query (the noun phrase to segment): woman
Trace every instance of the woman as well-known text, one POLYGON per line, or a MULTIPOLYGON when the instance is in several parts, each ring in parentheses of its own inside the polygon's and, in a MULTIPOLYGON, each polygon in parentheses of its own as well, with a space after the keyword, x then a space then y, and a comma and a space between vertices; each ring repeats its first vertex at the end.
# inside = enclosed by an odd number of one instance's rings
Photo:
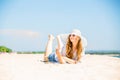
POLYGON ((77 29, 74 29, 69 35, 67 39, 67 41, 65 45, 64 46, 61 40, 60 35, 57 36, 58 48, 56 49, 56 53, 52 53, 52 44, 54 39, 53 35, 49 35, 48 44, 47 42, 46 50, 44 56, 44 60, 47 61, 54 62, 58 62, 62 64, 68 62, 66 63, 74 64, 78 63, 80 61, 82 56, 85 52, 85 48, 87 44, 87 42, 85 38, 81 36, 81 32, 77 29))

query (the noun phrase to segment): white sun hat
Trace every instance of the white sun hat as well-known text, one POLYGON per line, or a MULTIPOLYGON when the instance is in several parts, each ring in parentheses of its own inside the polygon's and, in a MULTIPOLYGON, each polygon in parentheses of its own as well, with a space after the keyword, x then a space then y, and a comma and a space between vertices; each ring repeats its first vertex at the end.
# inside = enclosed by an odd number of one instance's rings
POLYGON ((80 37, 82 41, 83 47, 86 47, 87 45, 87 41, 85 37, 81 35, 81 34, 80 30, 76 29, 73 29, 71 33, 65 34, 59 34, 61 40, 63 44, 66 44, 67 39, 70 34, 74 34, 80 37))
POLYGON ((71 33, 69 34, 74 34, 80 37, 82 37, 81 34, 80 30, 76 29, 73 29, 71 33))
POLYGON ((71 33, 69 34, 74 34, 80 37, 82 41, 83 47, 86 47, 87 46, 87 42, 86 38, 82 36, 80 30, 76 29, 73 29, 71 33))

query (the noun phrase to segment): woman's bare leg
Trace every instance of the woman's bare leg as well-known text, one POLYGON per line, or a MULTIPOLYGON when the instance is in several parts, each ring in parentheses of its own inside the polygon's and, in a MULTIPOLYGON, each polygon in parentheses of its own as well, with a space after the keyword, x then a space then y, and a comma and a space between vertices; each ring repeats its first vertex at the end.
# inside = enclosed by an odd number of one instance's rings
POLYGON ((63 44, 61 40, 60 35, 57 35, 57 40, 58 46, 56 50, 56 54, 58 58, 59 63, 63 64, 64 63, 65 63, 61 55, 61 51, 63 46, 63 44))
POLYGON ((58 45, 57 50, 58 48, 60 53, 61 52, 63 45, 63 44, 61 40, 60 35, 57 35, 57 41, 58 45))
POLYGON ((51 52, 52 54, 52 44, 54 39, 53 35, 49 35, 48 38, 48 42, 47 43, 45 52, 44 57, 44 61, 48 61, 48 57, 51 52))

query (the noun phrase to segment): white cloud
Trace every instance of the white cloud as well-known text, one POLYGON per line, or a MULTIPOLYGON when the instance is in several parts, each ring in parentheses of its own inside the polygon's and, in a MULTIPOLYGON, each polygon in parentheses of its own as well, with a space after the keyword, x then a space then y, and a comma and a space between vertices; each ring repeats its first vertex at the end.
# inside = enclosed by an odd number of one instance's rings
POLYGON ((26 37, 33 38, 41 36, 40 35, 39 33, 34 31, 29 30, 25 30, 11 29, 0 29, 0 34, 14 37, 26 37))

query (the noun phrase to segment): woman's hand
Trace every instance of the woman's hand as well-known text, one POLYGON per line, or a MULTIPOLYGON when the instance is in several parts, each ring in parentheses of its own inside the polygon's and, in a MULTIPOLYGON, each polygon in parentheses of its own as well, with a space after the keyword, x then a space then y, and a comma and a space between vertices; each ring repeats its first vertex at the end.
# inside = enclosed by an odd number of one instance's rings
POLYGON ((71 64, 77 64, 77 61, 69 58, 67 57, 63 57, 63 59, 67 62, 71 64))

